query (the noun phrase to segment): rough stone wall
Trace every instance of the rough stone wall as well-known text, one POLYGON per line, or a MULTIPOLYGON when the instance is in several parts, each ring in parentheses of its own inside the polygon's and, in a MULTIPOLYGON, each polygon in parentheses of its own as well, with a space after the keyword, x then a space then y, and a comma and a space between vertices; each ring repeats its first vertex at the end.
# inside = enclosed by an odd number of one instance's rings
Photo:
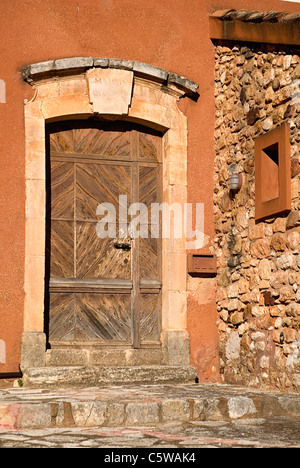
POLYGON ((217 291, 220 369, 224 382, 259 387, 277 387, 283 389, 300 389, 300 226, 299 198, 300 184, 299 161, 300 139, 300 95, 295 96, 295 81, 300 79, 300 65, 299 50, 285 50, 272 47, 233 45, 216 45, 215 96, 216 112, 215 144, 216 148, 214 199, 214 214, 216 235, 214 249, 218 259, 217 291), (285 122, 290 124, 291 136, 292 211, 284 217, 275 217, 263 222, 255 223, 255 185, 254 144, 257 137, 275 128, 285 122), (227 179, 232 172, 242 172, 244 181, 241 191, 234 196, 230 195, 227 179))

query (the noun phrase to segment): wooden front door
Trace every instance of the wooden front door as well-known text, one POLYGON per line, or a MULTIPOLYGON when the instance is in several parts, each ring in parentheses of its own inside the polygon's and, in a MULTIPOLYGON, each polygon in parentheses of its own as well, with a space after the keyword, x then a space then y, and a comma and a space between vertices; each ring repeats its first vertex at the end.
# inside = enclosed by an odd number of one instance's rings
POLYGON ((48 126, 47 201, 46 284, 48 341, 51 347, 79 345, 140 348, 160 346, 161 321, 160 314, 161 279, 161 239, 151 237, 150 216, 146 220, 149 237, 133 239, 130 221, 140 213, 134 213, 134 203, 142 202, 149 211, 151 203, 161 203, 161 168, 162 156, 160 135, 141 127, 123 123, 106 124, 89 121, 48 126), (107 219, 100 215, 107 202, 115 208, 116 222, 107 224, 107 219), (121 213, 129 211, 125 226, 123 215, 121 224, 119 200, 121 200, 121 213), (109 234, 105 239, 97 234, 109 229, 109 234))

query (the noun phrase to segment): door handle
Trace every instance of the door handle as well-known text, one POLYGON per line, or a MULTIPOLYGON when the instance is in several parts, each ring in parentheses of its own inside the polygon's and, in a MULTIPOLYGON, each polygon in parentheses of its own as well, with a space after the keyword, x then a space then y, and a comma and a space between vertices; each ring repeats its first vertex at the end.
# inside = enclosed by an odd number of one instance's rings
POLYGON ((131 250, 131 245, 126 243, 116 242, 115 241, 114 246, 116 249, 128 251, 131 250))

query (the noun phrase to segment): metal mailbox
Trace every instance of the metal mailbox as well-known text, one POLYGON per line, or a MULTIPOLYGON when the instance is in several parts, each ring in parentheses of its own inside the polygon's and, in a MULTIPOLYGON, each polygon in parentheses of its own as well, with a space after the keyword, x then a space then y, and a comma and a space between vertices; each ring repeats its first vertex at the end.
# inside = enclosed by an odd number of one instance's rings
POLYGON ((188 273, 194 276, 203 275, 216 275, 217 271, 217 259, 215 255, 188 254, 188 273))

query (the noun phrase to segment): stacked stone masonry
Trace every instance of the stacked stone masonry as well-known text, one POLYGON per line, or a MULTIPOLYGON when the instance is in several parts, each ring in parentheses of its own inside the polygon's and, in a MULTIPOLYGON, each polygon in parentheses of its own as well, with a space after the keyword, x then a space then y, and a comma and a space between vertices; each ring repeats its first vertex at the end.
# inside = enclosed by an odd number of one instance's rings
POLYGON ((299 202, 300 180, 299 156, 300 144, 300 64, 299 51, 274 46, 221 44, 215 43, 216 62, 215 81, 216 123, 215 136, 216 151, 214 197, 214 215, 216 234, 214 249, 218 260, 218 270, 216 292, 217 297, 220 364, 220 370, 224 382, 261 387, 276 387, 282 389, 300 389, 300 221, 299 202), (277 216, 256 224, 255 217, 255 139, 286 122, 290 125, 291 133, 291 176, 292 210, 284 216, 277 216), (234 195, 228 190, 228 175, 237 172, 243 174, 243 185, 240 191, 234 195))

